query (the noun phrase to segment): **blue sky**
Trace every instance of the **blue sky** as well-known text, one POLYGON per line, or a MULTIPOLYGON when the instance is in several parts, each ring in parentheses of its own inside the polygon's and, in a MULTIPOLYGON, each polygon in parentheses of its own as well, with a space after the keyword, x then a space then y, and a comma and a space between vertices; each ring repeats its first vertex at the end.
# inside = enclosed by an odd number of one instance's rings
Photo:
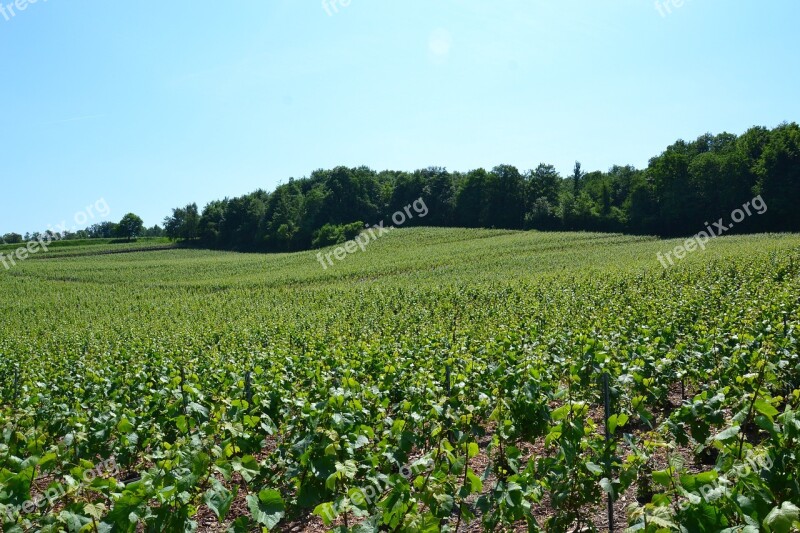
POLYGON ((800 1, 685 0, 682 6, 662 0, 660 12, 652 0, 351 0, 348 6, 329 0, 327 11, 320 0, 263 0, 146 2, 41 0, 21 11, 3 0, 0 16, 0 175, 4 199, 0 214, 0 233, 44 230, 105 199, 113 221, 133 210, 149 225, 160 223, 173 207, 267 189, 317 169, 341 165, 410 170, 435 165, 461 171, 507 163, 525 170, 547 161, 566 175, 577 158, 587 170, 606 169, 614 163, 641 166, 678 138, 693 138, 707 131, 740 133, 752 126, 800 120, 800 54, 796 36, 800 1))

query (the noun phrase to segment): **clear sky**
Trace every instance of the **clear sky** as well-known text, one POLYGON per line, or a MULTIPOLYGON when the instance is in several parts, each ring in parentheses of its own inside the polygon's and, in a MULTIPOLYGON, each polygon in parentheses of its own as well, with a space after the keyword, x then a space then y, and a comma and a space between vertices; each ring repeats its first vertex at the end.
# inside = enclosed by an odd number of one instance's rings
POLYGON ((577 158, 587 170, 606 169, 615 163, 641 166, 678 138, 692 139, 707 131, 741 133, 753 125, 775 126, 784 121, 800 121, 800 44, 797 38, 800 4, 797 0, 682 0, 662 0, 658 9, 652 0, 355 0, 327 0, 327 10, 321 0, 173 0, 158 2, 91 0, 41 0, 22 9, 0 0, 0 181, 4 200, 0 209, 0 233, 46 230, 104 198, 114 222, 132 210, 153 226, 178 206, 243 194, 338 165, 411 170, 434 165, 460 171, 506 163, 525 170, 547 161, 566 175, 577 158))

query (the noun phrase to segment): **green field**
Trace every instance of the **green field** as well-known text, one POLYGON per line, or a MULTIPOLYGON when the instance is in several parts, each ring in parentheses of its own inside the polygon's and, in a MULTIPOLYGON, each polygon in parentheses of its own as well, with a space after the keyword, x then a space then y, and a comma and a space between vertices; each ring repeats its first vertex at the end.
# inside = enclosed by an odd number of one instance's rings
MULTIPOLYGON (((38 251, 30 257, 37 258, 72 255, 87 255, 142 250, 140 249, 176 247, 168 238, 140 238, 128 242, 116 239, 83 239, 55 241, 48 244, 46 240, 42 241, 47 249, 45 254, 42 248, 37 246, 38 251)), ((18 249, 26 246, 26 242, 21 244, 0 244, 0 254, 13 256, 18 249)))
POLYGON ((800 235, 724 236, 666 270, 655 257, 683 242, 609 234, 418 228, 394 231, 324 271, 313 252, 269 255, 159 248, 167 243, 93 244, 55 248, 0 272, 4 308, 0 325, 0 520, 5 531, 324 531, 540 531, 607 530, 606 491, 613 492, 617 531, 629 525, 639 531, 796 531, 800 496, 800 363, 799 357, 800 235), (605 441, 602 375, 610 380, 611 438, 605 441), (90 481, 85 474, 111 458, 117 466, 90 481))

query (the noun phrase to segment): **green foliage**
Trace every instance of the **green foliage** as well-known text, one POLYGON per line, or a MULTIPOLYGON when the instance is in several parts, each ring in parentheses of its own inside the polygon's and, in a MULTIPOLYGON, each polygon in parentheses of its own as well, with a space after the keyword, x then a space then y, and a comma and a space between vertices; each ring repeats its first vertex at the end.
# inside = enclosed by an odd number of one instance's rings
POLYGON ((510 165, 499 165, 490 170, 476 169, 463 174, 435 167, 410 172, 386 171, 378 173, 366 167, 317 170, 307 178, 292 180, 269 193, 260 190, 241 197, 210 202, 199 215, 195 203, 175 210, 164 222, 167 235, 174 239, 199 240, 208 248, 287 252, 342 242, 341 228, 361 220, 375 225, 422 197, 430 208, 430 215, 409 221, 408 225, 518 229, 604 231, 667 236, 692 235, 703 230, 708 222, 727 215, 759 194, 770 209, 735 226, 735 232, 800 231, 800 217, 795 207, 800 201, 800 125, 783 124, 774 129, 753 128, 739 137, 728 133, 703 135, 692 142, 679 140, 650 161, 646 169, 615 165, 607 171, 585 172, 577 161, 570 177, 564 178, 551 165, 543 164, 525 173, 510 165))
POLYGON ((2 244, 18 244, 23 242, 23 236, 19 234, 15 233, 9 233, 2 236, 2 244))
POLYGON ((164 219, 164 233, 171 239, 192 240, 200 237, 200 217, 197 205, 194 203, 181 208, 173 209, 173 215, 164 219))
POLYGON ((353 222, 355 223, 344 225, 335 225, 327 224, 315 232, 313 237, 312 244, 313 248, 318 248, 343 243, 354 238, 361 233, 364 228, 364 222, 353 222))
POLYGON ((144 227, 142 219, 138 216, 132 213, 127 213, 116 226, 116 236, 127 239, 129 241, 141 235, 144 231, 144 227))
MULTIPOLYGON (((599 530, 605 495, 627 497, 629 527, 636 531, 793 531, 798 527, 800 418, 799 300, 800 288, 800 237, 789 235, 734 236, 718 239, 666 272, 654 256, 674 242, 612 234, 413 228, 394 231, 324 272, 312 252, 266 255, 176 249, 124 254, 83 254, 89 246, 55 249, 0 273, 0 289, 11 301, 0 324, 0 515, 4 531, 193 531, 202 523, 231 531, 280 530, 301 523, 338 531, 599 530), (610 442, 605 440, 600 377, 608 373, 611 392, 610 442), (24 502, 43 494, 49 485, 69 488, 51 504, 25 510, 24 502), (84 482, 84 473, 113 456, 120 469, 84 482), (21 517, 1 512, 22 507, 21 517)), ((101 253, 125 245, 94 245, 101 253)), ((582 192, 593 186, 586 176, 582 192)))

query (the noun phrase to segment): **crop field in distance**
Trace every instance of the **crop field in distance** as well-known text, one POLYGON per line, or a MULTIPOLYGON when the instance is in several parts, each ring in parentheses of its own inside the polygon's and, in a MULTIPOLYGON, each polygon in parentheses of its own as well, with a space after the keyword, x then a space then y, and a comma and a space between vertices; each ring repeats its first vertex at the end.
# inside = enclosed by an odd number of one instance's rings
POLYGON ((0 273, 0 520, 3 532, 274 531, 609 531, 609 497, 616 531, 793 532, 800 502, 800 313, 800 235, 785 234, 720 237, 666 269, 656 257, 683 242, 612 234, 416 228, 396 230, 324 270, 313 252, 266 255, 172 248, 166 240, 54 247, 0 273))

